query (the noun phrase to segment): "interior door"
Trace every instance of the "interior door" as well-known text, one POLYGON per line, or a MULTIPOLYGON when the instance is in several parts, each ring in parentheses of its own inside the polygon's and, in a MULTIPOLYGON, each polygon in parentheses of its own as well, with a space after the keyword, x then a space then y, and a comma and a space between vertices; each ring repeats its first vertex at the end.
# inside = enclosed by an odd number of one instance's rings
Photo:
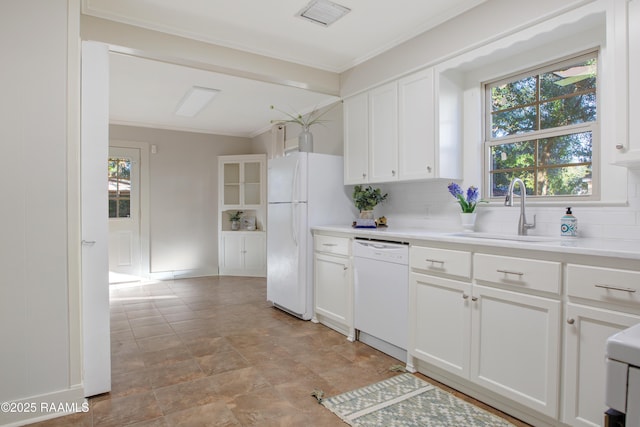
POLYGON ((140 150, 136 148, 110 147, 108 163, 109 237, 109 282, 114 283, 134 281, 140 280, 141 270, 140 225, 140 150))
POLYGON ((81 147, 81 160, 82 272, 83 384, 86 397, 111 391, 110 325, 108 273, 108 223, 105 173, 108 154, 109 78, 108 50, 106 45, 93 42, 83 42, 82 47, 81 94, 82 98, 81 147))

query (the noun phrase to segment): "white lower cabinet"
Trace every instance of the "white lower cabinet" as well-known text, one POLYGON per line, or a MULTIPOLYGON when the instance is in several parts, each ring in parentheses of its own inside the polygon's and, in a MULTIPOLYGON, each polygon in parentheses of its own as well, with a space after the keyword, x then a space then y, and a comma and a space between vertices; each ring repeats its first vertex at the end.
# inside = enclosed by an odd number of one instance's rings
POLYGON ((483 254, 474 254, 472 259, 470 252, 412 246, 410 286, 410 356, 468 381, 473 384, 554 419, 559 417, 561 334, 560 263, 483 254))
POLYGON ((607 338, 615 333, 634 325, 640 323, 640 308, 637 304, 640 300, 640 272, 638 271, 588 265, 566 264, 566 290, 569 301, 566 306, 565 321, 565 340, 563 372, 564 389, 562 421, 572 426, 604 426, 605 398, 605 362, 607 338))
POLYGON ((587 426, 591 427, 604 425, 605 399, 605 349, 607 338, 617 332, 640 322, 640 317, 606 309, 578 304, 568 303, 566 311, 565 336, 565 354, 563 370, 564 376, 563 422, 573 426, 587 426))
POLYGON ((265 233, 260 231, 251 231, 247 232, 237 231, 222 232, 221 237, 221 252, 220 275, 264 276, 266 268, 266 244, 265 233))
POLYGON ((314 239, 314 312, 312 321, 321 323, 347 336, 348 341, 355 341, 355 332, 353 318, 353 296, 352 265, 350 256, 351 240, 347 238, 315 234, 314 239))
POLYGON ((474 284, 472 297, 471 368, 471 380, 487 389, 502 395, 553 418, 557 417, 560 382, 560 320, 561 304, 560 300, 474 284))
POLYGON ((469 365, 471 321, 470 304, 471 284, 459 281, 412 272, 410 276, 409 297, 409 317, 410 321, 409 350, 410 355, 445 370, 465 378, 469 378, 469 365))

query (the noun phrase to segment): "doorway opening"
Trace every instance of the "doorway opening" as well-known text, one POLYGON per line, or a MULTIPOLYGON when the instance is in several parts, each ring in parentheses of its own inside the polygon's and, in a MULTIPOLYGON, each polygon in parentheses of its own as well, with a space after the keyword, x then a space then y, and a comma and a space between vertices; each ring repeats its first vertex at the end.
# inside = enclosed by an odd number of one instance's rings
POLYGON ((144 245, 143 228, 144 219, 142 213, 143 190, 141 176, 141 169, 145 163, 141 157, 142 147, 110 146, 108 162, 108 200, 109 232, 108 247, 109 269, 109 284, 139 282, 148 278, 148 267, 144 268, 144 259, 148 259, 148 248, 144 245))

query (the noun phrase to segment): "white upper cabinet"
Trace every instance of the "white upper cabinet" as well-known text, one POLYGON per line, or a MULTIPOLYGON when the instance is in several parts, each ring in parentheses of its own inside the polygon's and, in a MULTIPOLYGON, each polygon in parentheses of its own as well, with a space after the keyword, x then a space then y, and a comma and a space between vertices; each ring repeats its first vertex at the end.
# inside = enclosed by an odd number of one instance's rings
POLYGON ((433 67, 399 80, 399 180, 407 180, 431 178, 435 177, 435 109, 434 86, 434 74, 433 67))
POLYGON ((368 146, 369 134, 368 94, 364 93, 344 100, 343 106, 344 122, 344 180, 345 184, 359 184, 368 182, 368 178, 369 170, 368 166, 369 160, 369 150, 368 146))
POLYGON ((616 117, 618 130, 623 129, 617 136, 616 145, 616 163, 634 167, 640 165, 640 124, 637 119, 640 115, 640 80, 636 77, 640 71, 640 0, 626 0, 615 3, 615 9, 616 53, 616 83, 617 87, 616 96, 621 113, 616 117))
POLYGON ((220 204, 223 209, 236 209, 259 208, 264 206, 265 202, 265 155, 246 155, 244 156, 219 156, 219 163, 220 181, 221 185, 220 204))
MULTIPOLYGON (((437 80, 432 67, 344 100, 344 120, 345 184, 359 184, 417 180, 435 178, 461 179, 461 154, 459 133, 450 131, 451 123, 443 127, 438 124, 438 117, 442 115, 447 122, 451 122, 450 109, 440 108, 435 84, 437 80)), ((450 106, 448 88, 444 86, 441 91, 450 106)), ((460 126, 461 120, 453 120, 456 126, 460 126)), ((457 109, 452 114, 462 113, 457 109)))
POLYGON ((372 90, 369 94, 369 161, 370 171, 369 182, 386 182, 398 180, 398 86, 396 81, 372 90))

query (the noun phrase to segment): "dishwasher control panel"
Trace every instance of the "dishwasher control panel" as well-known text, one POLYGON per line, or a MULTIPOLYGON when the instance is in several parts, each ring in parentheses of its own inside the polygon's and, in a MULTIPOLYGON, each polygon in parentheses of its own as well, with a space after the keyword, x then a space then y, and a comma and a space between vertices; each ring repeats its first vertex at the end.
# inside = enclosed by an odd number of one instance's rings
POLYGON ((356 239, 353 243, 353 256, 395 263, 408 265, 409 255, 409 245, 399 242, 394 242, 371 240, 362 240, 356 239))

